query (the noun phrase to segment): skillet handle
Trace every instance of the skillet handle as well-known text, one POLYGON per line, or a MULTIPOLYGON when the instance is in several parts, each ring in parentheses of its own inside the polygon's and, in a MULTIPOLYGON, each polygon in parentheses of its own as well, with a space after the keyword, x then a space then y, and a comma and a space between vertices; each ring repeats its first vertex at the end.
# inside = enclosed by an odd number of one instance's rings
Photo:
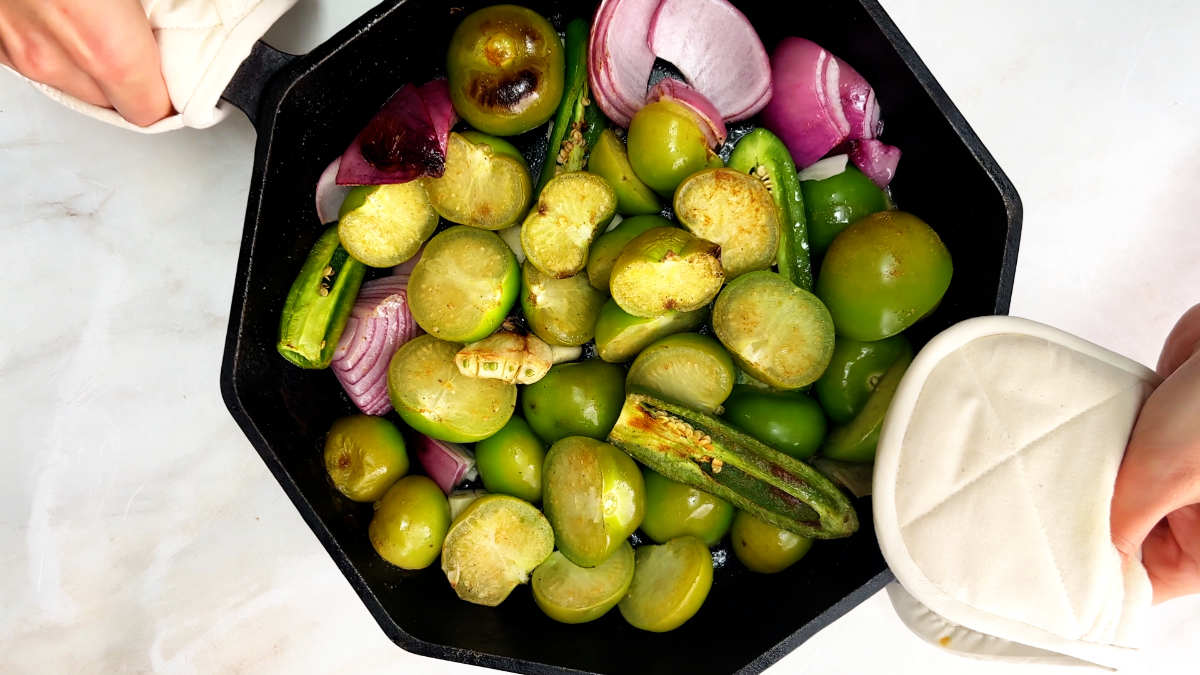
POLYGON ((251 124, 257 127, 257 121, 262 94, 276 73, 298 56, 277 50, 261 40, 254 45, 249 56, 241 64, 223 93, 221 98, 231 103, 247 115, 251 124))

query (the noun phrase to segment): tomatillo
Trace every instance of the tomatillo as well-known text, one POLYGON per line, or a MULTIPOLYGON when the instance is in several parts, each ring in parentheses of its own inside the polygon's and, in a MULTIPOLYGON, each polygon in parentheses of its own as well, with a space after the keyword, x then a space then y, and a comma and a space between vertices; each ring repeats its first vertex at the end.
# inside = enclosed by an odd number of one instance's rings
POLYGON ((825 437, 827 426, 825 416, 817 402, 805 394, 794 392, 774 392, 755 388, 748 385, 738 385, 725 402, 725 419, 758 440, 775 449, 799 459, 806 459, 815 454, 825 437))
POLYGON ((546 456, 543 469, 543 509, 553 528, 557 548, 573 563, 583 567, 595 567, 609 558, 641 524, 645 513, 645 489, 642 475, 637 465, 626 453, 607 443, 580 436, 570 436, 553 444, 546 456))
POLYGON ((542 469, 545 452, 544 446, 524 419, 513 415, 499 432, 475 444, 475 454, 478 471, 487 491, 515 496, 530 502, 540 501, 542 469))
POLYGON ((838 234, 855 222, 869 215, 889 208, 889 202, 885 193, 858 169, 849 165, 842 173, 820 180, 800 181, 809 242, 814 254, 821 255, 826 251, 838 234))
POLYGON ((950 253, 932 228, 917 217, 900 211, 885 211, 868 216, 847 228, 834 240, 823 261, 816 286, 816 294, 826 305, 832 318, 837 335, 863 341, 877 341, 899 333, 929 313, 938 305, 950 284, 953 270, 950 253))
POLYGON ((522 388, 521 401, 524 417, 534 431, 545 443, 553 443, 568 436, 584 436, 596 439, 604 439, 615 423, 623 405, 625 372, 620 366, 596 360, 555 365, 540 381, 522 388))
POLYGON ((902 334, 876 342, 865 342, 837 337, 831 362, 823 375, 815 384, 814 391, 824 411, 835 424, 846 424, 860 412, 890 366, 904 355, 912 356, 912 346, 902 334))
POLYGON ((455 110, 474 127, 487 133, 503 136, 520 134, 547 122, 556 111, 563 94, 565 61, 563 46, 553 26, 543 17, 528 9, 512 5, 497 5, 479 10, 467 16, 454 32, 448 51, 447 70, 450 95, 455 110))
POLYGON ((710 547, 717 545, 729 530, 736 510, 729 502, 703 491, 671 480, 648 468, 643 471, 646 500, 646 510, 641 526, 644 533, 657 543, 662 544, 679 536, 690 535, 698 537, 710 547))

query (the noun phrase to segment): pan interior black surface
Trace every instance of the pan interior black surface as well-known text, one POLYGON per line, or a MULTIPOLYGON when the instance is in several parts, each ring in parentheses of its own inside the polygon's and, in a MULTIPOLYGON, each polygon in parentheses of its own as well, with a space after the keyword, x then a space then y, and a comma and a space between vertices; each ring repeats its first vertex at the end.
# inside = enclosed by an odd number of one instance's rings
MULTIPOLYGON (((222 387, 228 407, 280 483, 387 634, 405 649, 442 658, 525 672, 580 670, 610 673, 759 671, 866 597, 890 578, 874 538, 869 500, 859 500, 861 531, 849 539, 818 543, 804 561, 782 575, 764 576, 746 572, 733 560, 718 572, 709 601, 697 616, 675 632, 659 635, 634 630, 615 611, 594 624, 567 627, 545 618, 522 587, 497 609, 480 607, 457 600, 437 565, 417 573, 399 570, 378 559, 365 536, 372 507, 343 500, 329 484, 321 462, 322 437, 334 419, 354 411, 330 372, 302 371, 286 363, 274 350, 280 307, 303 258, 323 228, 315 216, 313 191, 318 175, 399 86, 440 75, 450 32, 465 13, 489 3, 413 0, 382 5, 313 53, 294 61, 273 79, 258 115, 260 135, 222 375, 222 387)), ((791 33, 811 38, 851 63, 875 86, 884 111, 884 139, 905 152, 893 187, 898 203, 934 226, 952 253, 956 269, 953 284, 937 312, 911 332, 917 344, 960 319, 1007 311, 1020 228, 1020 203, 1013 188, 882 10, 871 0, 812 0, 804 3, 736 2, 757 27, 768 48, 791 33)), ((563 18, 592 14, 594 2, 527 2, 562 26, 563 18)))

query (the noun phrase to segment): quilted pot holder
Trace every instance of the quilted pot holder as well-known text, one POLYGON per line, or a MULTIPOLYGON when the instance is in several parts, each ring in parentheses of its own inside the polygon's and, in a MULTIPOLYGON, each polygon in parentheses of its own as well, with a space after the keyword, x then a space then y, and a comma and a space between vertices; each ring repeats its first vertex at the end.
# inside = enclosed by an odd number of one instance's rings
POLYGON ((1149 579, 1139 563, 1125 566, 1111 541, 1109 515, 1116 474, 1139 410, 1160 379, 1146 367, 1055 328, 1013 317, 985 317, 962 322, 934 338, 914 360, 895 395, 879 440, 874 477, 874 520, 881 549, 902 588, 889 589, 902 620, 921 636, 946 648, 981 657, 1119 667, 1137 643, 1136 628, 1152 597, 1149 579))

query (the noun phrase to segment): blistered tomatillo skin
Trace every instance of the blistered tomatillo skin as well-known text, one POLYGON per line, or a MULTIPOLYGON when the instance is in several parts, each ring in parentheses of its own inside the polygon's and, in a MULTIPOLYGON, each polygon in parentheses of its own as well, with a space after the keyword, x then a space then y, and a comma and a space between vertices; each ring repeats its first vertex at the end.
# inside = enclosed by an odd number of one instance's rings
POLYGON ((487 133, 508 136, 519 134, 545 123, 554 114, 563 95, 565 66, 563 46, 553 26, 534 11, 510 5, 498 5, 477 11, 466 17, 453 34, 448 52, 447 69, 451 100, 457 112, 474 127, 487 133))
POLYGON ((372 502, 378 499, 400 478, 408 471, 409 461, 403 436, 395 426, 385 418, 365 415, 355 415, 335 420, 326 438, 323 455, 326 468, 335 487, 349 499, 361 502, 372 502))

